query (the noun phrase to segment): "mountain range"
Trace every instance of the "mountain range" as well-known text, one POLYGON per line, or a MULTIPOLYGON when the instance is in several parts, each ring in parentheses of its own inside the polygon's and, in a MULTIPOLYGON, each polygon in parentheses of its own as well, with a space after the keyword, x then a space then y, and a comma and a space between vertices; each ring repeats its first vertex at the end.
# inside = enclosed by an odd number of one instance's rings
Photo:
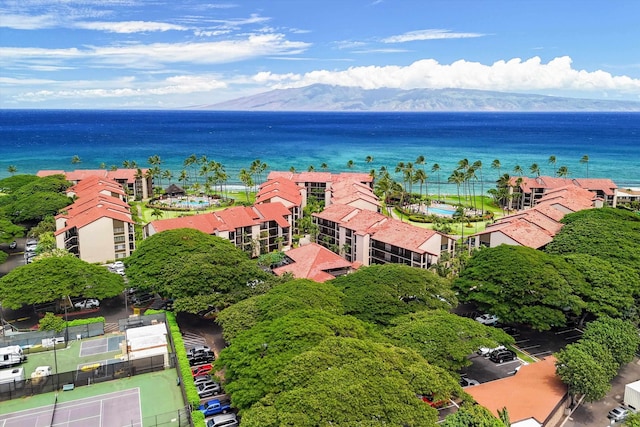
POLYGON ((414 89, 408 90, 389 88, 373 89, 316 84, 305 87, 286 89, 278 89, 255 95, 214 104, 191 107, 193 109, 242 111, 336 111, 369 112, 450 112, 463 111, 528 112, 574 111, 593 111, 636 112, 640 111, 640 102, 586 99, 463 89, 414 89))

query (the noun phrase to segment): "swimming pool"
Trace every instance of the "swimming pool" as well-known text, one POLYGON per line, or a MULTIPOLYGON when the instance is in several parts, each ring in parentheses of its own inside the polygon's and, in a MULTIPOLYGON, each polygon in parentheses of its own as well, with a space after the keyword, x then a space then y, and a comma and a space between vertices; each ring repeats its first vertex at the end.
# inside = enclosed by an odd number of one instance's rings
POLYGON ((455 212, 455 210, 441 208, 435 207, 428 207, 427 210, 427 214, 435 214, 448 216, 452 216, 455 212))

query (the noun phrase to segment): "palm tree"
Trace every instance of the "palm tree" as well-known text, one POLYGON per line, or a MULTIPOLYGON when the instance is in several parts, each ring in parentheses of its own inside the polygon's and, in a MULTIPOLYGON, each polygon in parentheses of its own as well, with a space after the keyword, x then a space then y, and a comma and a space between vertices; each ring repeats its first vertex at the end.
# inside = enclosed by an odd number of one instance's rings
POLYGON ((182 183, 184 189, 187 196, 187 203, 189 200, 188 194, 187 190, 186 185, 189 178, 187 171, 183 169, 180 173, 178 180, 182 183))
POLYGON ((448 177, 448 182, 456 184, 459 203, 459 205, 462 205, 460 193, 460 186, 464 184, 466 177, 465 179, 465 174, 459 170, 454 170, 452 174, 448 177))
POLYGON ((354 162, 353 160, 349 160, 347 163, 347 167, 348 169, 352 169, 354 166, 354 162))
POLYGON ((365 162, 368 164, 372 163, 374 159, 374 157, 370 155, 368 155, 367 157, 366 155, 365 162))
POLYGON ((520 176, 522 176, 524 172, 523 168, 519 165, 515 165, 513 171, 516 174, 520 176))
POLYGON ((106 169, 106 164, 103 162, 101 162, 99 166, 100 169, 106 169))
POLYGON ((324 171, 328 170, 328 164, 323 162, 320 166, 320 168, 324 171))
POLYGON ((162 178, 167 179, 167 181, 170 185, 170 182, 173 178, 174 177, 172 171, 169 169, 167 169, 162 172, 162 178))
POLYGON ((243 183, 245 187, 246 200, 249 201, 249 188, 253 186, 252 174, 244 168, 240 170, 239 174, 239 178, 243 183))
POLYGON ((196 165, 198 160, 196 155, 194 154, 193 154, 189 156, 184 160, 183 165, 186 169, 187 168, 191 169, 192 166, 196 165))
POLYGON ((160 209, 156 208, 154 208, 150 214, 151 216, 156 218, 156 220, 163 216, 164 212, 160 209))
POLYGON ((131 162, 128 160, 124 160, 122 163, 123 168, 125 169, 129 169, 131 166, 131 162))
POLYGON ((422 206, 422 187, 425 182, 427 178, 426 172, 422 169, 418 169, 415 173, 414 177, 414 181, 420 184, 420 199, 419 203, 420 209, 422 206))
POLYGON ((425 167, 426 159, 423 155, 419 155, 416 160, 415 163, 417 165, 421 165, 421 168, 424 174, 424 177, 426 185, 425 187, 426 191, 426 195, 428 198, 428 185, 427 181, 428 177, 426 174, 425 167))
POLYGON ((537 163, 533 163, 530 167, 530 169, 531 173, 537 175, 535 176, 539 177, 541 173, 541 170, 538 164, 537 163))
POLYGON ((79 156, 78 155, 74 155, 71 160, 72 165, 73 164, 76 164, 81 163, 81 160, 79 156))
POLYGON ((569 174, 569 169, 565 166, 560 166, 557 171, 556 174, 558 177, 561 177, 566 179, 570 173, 569 174))
POLYGON ((311 172, 315 171, 315 167, 312 165, 310 165, 307 170, 309 171, 307 172, 311 172))
MULTIPOLYGON (((480 171, 481 196, 481 209, 483 216, 484 214, 484 197, 485 195, 483 187, 482 161, 478 160, 472 164, 472 166, 476 171, 480 171)), ((474 196, 475 198, 475 193, 474 196)))
POLYGON ((500 177, 501 163, 499 159, 495 159, 492 161, 491 168, 493 169, 497 169, 498 173, 498 177, 500 177))
POLYGON ((552 165, 553 165, 554 169, 554 175, 557 175, 557 170, 555 167, 557 160, 555 155, 551 155, 548 160, 548 163, 552 165))
POLYGON ((440 172, 441 168, 438 163, 434 163, 431 169, 432 172, 436 172, 437 174, 438 195, 438 199, 439 201, 441 197, 440 194, 440 172))
POLYGON ((10 165, 7 169, 8 172, 13 176, 18 170, 16 166, 14 165, 10 165))
MULTIPOLYGON (((465 159, 461 159, 458 163, 457 171, 461 171, 463 172, 464 180, 462 184, 463 186, 463 195, 465 199, 466 202, 467 199, 467 192, 465 188, 465 183, 469 186, 470 175, 469 177, 468 171, 469 173, 470 164, 468 159, 464 158, 465 159)), ((470 196, 470 190, 469 193, 469 198, 470 196)))
POLYGON ((296 172, 296 168, 294 166, 290 166, 289 170, 291 173, 295 173, 296 172))
POLYGON ((109 171, 115 171, 119 168, 118 167, 117 165, 111 165, 109 169, 111 170, 109 171))
POLYGON ((584 154, 580 160, 580 163, 586 165, 586 176, 588 179, 589 175, 589 171, 588 167, 589 161, 589 156, 584 154))

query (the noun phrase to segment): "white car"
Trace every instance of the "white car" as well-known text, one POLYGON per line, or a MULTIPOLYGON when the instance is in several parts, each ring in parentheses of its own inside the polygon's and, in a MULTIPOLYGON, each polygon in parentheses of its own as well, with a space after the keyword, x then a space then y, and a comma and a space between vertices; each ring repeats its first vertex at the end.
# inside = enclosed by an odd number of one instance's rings
POLYGON ((120 269, 124 269, 125 267, 124 263, 121 261, 117 261, 113 263, 110 266, 111 269, 116 270, 120 269))
POLYGON ((82 300, 75 303, 74 302, 74 307, 80 309, 88 309, 95 308, 99 307, 100 303, 97 299, 85 299, 87 300, 82 300))
POLYGON ((117 275, 118 274, 122 276, 125 276, 125 269, 123 268, 119 268, 114 271, 117 275))
POLYGON ((489 326, 497 324, 499 320, 498 316, 490 314, 482 314, 482 315, 475 318, 475 320, 485 325, 489 325, 489 326))
POLYGON ((489 356, 493 351, 498 350, 505 349, 506 347, 502 345, 493 348, 487 347, 482 347, 477 350, 477 354, 485 357, 489 357, 489 356))

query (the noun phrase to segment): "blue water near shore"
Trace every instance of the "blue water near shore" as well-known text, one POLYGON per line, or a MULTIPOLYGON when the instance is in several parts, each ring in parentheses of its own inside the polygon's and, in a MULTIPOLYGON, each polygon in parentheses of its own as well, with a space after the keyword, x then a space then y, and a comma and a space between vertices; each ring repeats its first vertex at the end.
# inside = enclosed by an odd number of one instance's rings
POLYGON ((183 160, 192 154, 220 162, 226 167, 230 183, 239 183, 238 172, 256 159, 268 164, 268 170, 307 170, 311 164, 319 171, 322 163, 326 163, 332 172, 347 171, 348 160, 355 162, 352 170, 365 172, 385 166, 392 172, 398 162, 414 162, 419 155, 425 156, 431 193, 438 178, 431 170, 434 163, 441 165, 440 180, 444 184, 460 159, 483 162, 482 179, 492 186, 499 173, 513 173, 513 167, 519 164, 527 174, 532 163, 538 163, 544 175, 554 174, 554 166, 547 163, 550 156, 558 158, 555 167, 567 166, 571 177, 587 177, 598 178, 611 178, 621 187, 640 187, 640 113, 304 113, 270 112, 28 110, 0 110, 0 178, 9 176, 8 167, 14 164, 20 173, 35 173, 41 169, 99 168, 100 164, 122 166, 123 160, 134 160, 142 167, 148 167, 147 159, 153 155, 161 156, 163 169, 171 169, 176 176, 184 169, 183 160), (490 168, 493 159, 499 159, 502 165, 501 171, 490 168), (72 165, 71 158, 77 155, 83 161, 72 165), (589 156, 588 164, 579 163, 584 154, 589 156), (366 156, 373 156, 373 162, 365 163, 366 156))

